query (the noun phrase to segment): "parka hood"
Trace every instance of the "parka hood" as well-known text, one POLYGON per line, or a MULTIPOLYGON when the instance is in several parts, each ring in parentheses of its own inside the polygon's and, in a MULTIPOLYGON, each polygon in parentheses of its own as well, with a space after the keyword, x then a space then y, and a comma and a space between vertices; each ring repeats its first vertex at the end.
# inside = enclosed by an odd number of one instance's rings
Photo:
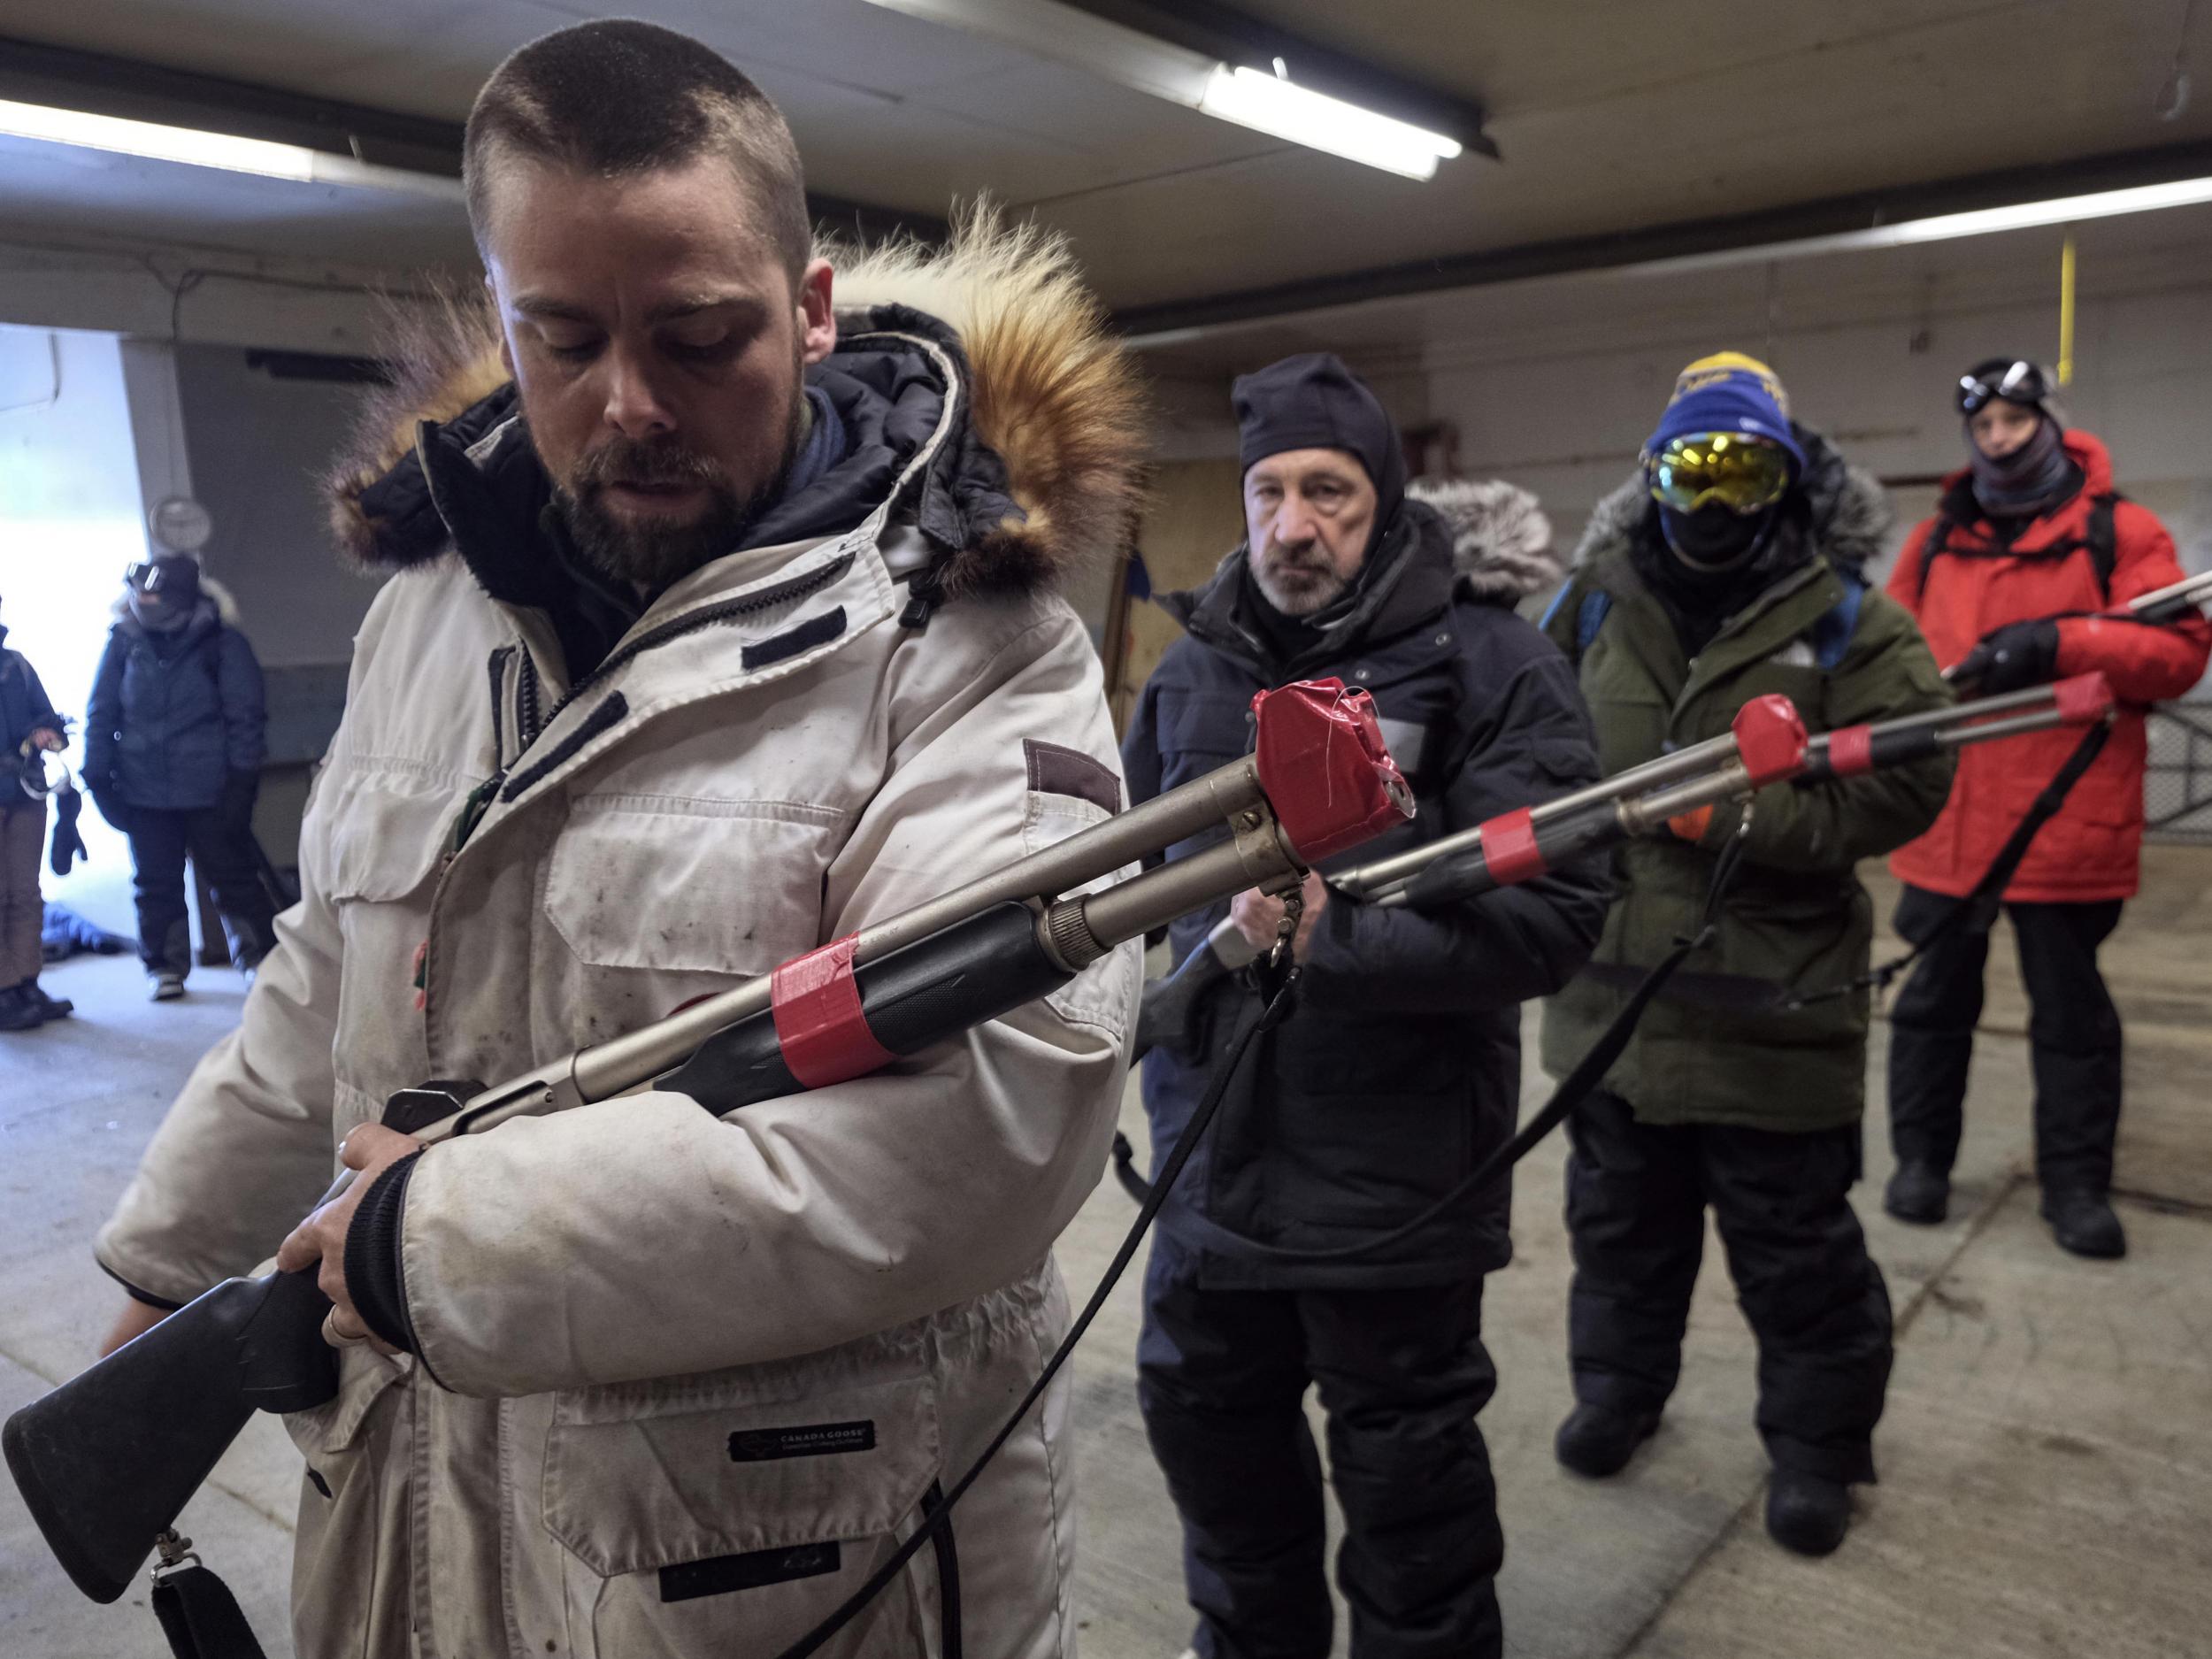
MULTIPOLYGON (((199 580, 201 601, 188 626, 198 626, 208 618, 233 629, 239 627, 239 611, 234 597, 224 584, 210 577, 203 570, 199 580)), ((127 590, 117 592, 111 602, 110 612, 113 623, 129 623, 134 628, 140 626, 128 607, 127 590)))
POLYGON ((1508 603, 1555 588, 1563 578, 1566 567, 1553 546, 1552 526, 1533 492, 1506 481, 1418 479, 1409 485, 1408 495, 1434 510, 1450 533, 1453 568, 1474 598, 1508 603))
MULTIPOLYGON (((823 368, 836 369, 848 340, 865 334, 916 335, 945 345, 964 377, 966 455, 985 475, 980 487, 954 488, 969 511, 964 536, 943 549, 934 576, 942 595, 1048 587, 1076 567, 1121 550, 1141 503, 1146 440, 1144 401, 1133 360, 1106 330, 1103 309, 1081 282, 1065 240, 1033 226, 1004 227, 993 209, 979 206, 963 216, 943 248, 902 242, 869 250, 821 247, 832 262, 841 345, 823 368)), ((500 332, 488 296, 453 297, 402 327, 400 380, 370 403, 350 446, 326 480, 334 533, 349 557, 373 569, 400 569, 442 556, 450 541, 423 490, 396 492, 388 487, 419 467, 419 438, 426 421, 473 445, 512 418, 517 403, 511 378, 500 358, 500 332), (405 497, 413 510, 394 511, 395 496, 405 497)))
MULTIPOLYGON (((1801 497, 1814 545, 1839 570, 1856 576, 1883 552, 1895 517, 1886 491, 1872 473, 1848 464, 1824 435, 1794 422, 1793 430, 1809 464, 1794 491, 1801 497)), ((1650 513, 1652 502, 1640 466, 1630 479, 1597 502, 1576 549, 1573 564, 1578 568, 1611 551, 1625 552, 1650 513)))

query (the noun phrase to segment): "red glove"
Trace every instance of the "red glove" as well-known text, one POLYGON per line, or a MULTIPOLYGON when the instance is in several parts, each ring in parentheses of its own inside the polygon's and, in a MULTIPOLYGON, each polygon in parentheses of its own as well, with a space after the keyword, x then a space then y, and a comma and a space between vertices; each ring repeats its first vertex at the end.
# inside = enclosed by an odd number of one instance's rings
POLYGON ((1701 842, 1709 828, 1715 810, 1713 804, 1709 803, 1672 817, 1667 822, 1669 830, 1678 838, 1693 842, 1701 842))

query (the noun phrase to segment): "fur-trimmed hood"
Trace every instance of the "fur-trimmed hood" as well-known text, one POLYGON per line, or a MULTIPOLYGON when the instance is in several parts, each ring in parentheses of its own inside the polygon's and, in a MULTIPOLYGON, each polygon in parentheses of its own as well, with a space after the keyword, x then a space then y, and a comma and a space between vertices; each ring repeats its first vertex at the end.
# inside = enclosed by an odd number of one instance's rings
MULTIPOLYGON (((964 213, 943 248, 902 242, 864 250, 826 244, 819 250, 833 261, 841 336, 900 328, 931 320, 941 326, 965 371, 965 435, 1003 466, 1003 478, 964 498, 1008 501, 1019 510, 979 525, 972 512, 964 545, 942 548, 934 579, 942 594, 1039 588, 1125 546, 1141 503, 1147 431, 1143 395, 1133 361, 1107 331, 1103 309, 1081 281, 1066 241, 1032 225, 1007 227, 987 205, 964 213)), ((334 529, 343 549, 360 565, 390 570, 440 556, 448 539, 426 511, 394 515, 382 486, 415 466, 421 424, 434 422, 472 442, 472 416, 489 430, 481 411, 511 413, 514 393, 500 357, 498 325, 487 299, 472 294, 403 323, 397 343, 401 378, 366 408, 352 443, 327 479, 334 529)))
MULTIPOLYGON (((1884 552, 1895 515, 1885 488, 1872 473, 1847 463, 1822 434, 1793 422, 1793 430, 1807 457, 1808 465, 1796 488, 1802 495, 1814 545, 1835 568, 1855 576, 1884 552)), ((1652 500, 1640 466, 1630 479, 1596 503, 1577 548, 1573 563, 1579 568, 1608 551, 1626 549, 1648 514, 1652 500)))
POLYGON ((1408 487, 1409 496, 1431 507, 1450 530, 1454 569, 1475 598, 1509 604, 1558 587, 1566 569, 1553 546, 1552 527, 1534 493, 1507 481, 1416 479, 1408 487))

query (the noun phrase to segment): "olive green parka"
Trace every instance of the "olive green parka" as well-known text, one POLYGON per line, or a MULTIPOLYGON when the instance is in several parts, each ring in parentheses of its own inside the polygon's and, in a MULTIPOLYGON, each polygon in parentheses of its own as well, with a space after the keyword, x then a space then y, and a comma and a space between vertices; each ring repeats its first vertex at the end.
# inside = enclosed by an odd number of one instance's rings
MULTIPOLYGON (((1863 989, 1790 1010, 1790 995, 1846 985, 1869 966, 1872 906, 1854 867, 1922 833, 1942 809, 1954 764, 1947 755, 1848 780, 1767 787, 1754 798, 1744 865, 1724 907, 1716 941, 1694 954, 1646 1015, 1604 1084, 1648 1124, 1717 1123, 1804 1133, 1853 1122, 1863 1114, 1870 1000, 1863 989)), ((1944 707, 1953 699, 1909 614, 1863 580, 1862 566, 1878 549, 1890 517, 1879 485, 1801 428, 1813 464, 1784 509, 1801 550, 1691 658, 1667 612, 1631 561, 1635 538, 1658 534, 1641 476, 1600 503, 1544 628, 1573 660, 1597 731, 1601 766, 1608 774, 1724 733, 1746 701, 1776 692, 1792 699, 1813 733, 1944 707)), ((1548 1071, 1563 1076, 1596 1041, 1640 977, 1698 924, 1719 851, 1739 830, 1741 810, 1724 804, 1697 843, 1667 834, 1631 842, 1614 856, 1617 896, 1590 965, 1545 1007, 1541 1055, 1548 1071)))

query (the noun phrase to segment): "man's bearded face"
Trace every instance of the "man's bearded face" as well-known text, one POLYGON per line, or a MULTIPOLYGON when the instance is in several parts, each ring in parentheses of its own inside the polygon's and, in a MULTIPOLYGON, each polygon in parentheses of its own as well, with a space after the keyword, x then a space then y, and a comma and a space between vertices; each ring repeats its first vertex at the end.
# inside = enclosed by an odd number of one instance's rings
POLYGON ((516 377, 528 432, 580 552, 598 570, 651 594, 733 549, 780 490, 804 431, 804 368, 834 349, 830 266, 817 259, 795 287, 758 221, 749 190, 724 160, 710 155, 676 166, 618 178, 573 173, 518 157, 500 163, 483 239, 490 280, 502 316, 504 357, 516 377))
POLYGON ((716 457, 674 439, 642 442, 617 432, 583 456, 566 477, 555 475, 555 499, 579 552, 603 574, 656 592, 740 545, 746 533, 778 497, 805 432, 803 407, 795 398, 786 413, 786 434, 773 472, 749 494, 741 495, 716 457))

